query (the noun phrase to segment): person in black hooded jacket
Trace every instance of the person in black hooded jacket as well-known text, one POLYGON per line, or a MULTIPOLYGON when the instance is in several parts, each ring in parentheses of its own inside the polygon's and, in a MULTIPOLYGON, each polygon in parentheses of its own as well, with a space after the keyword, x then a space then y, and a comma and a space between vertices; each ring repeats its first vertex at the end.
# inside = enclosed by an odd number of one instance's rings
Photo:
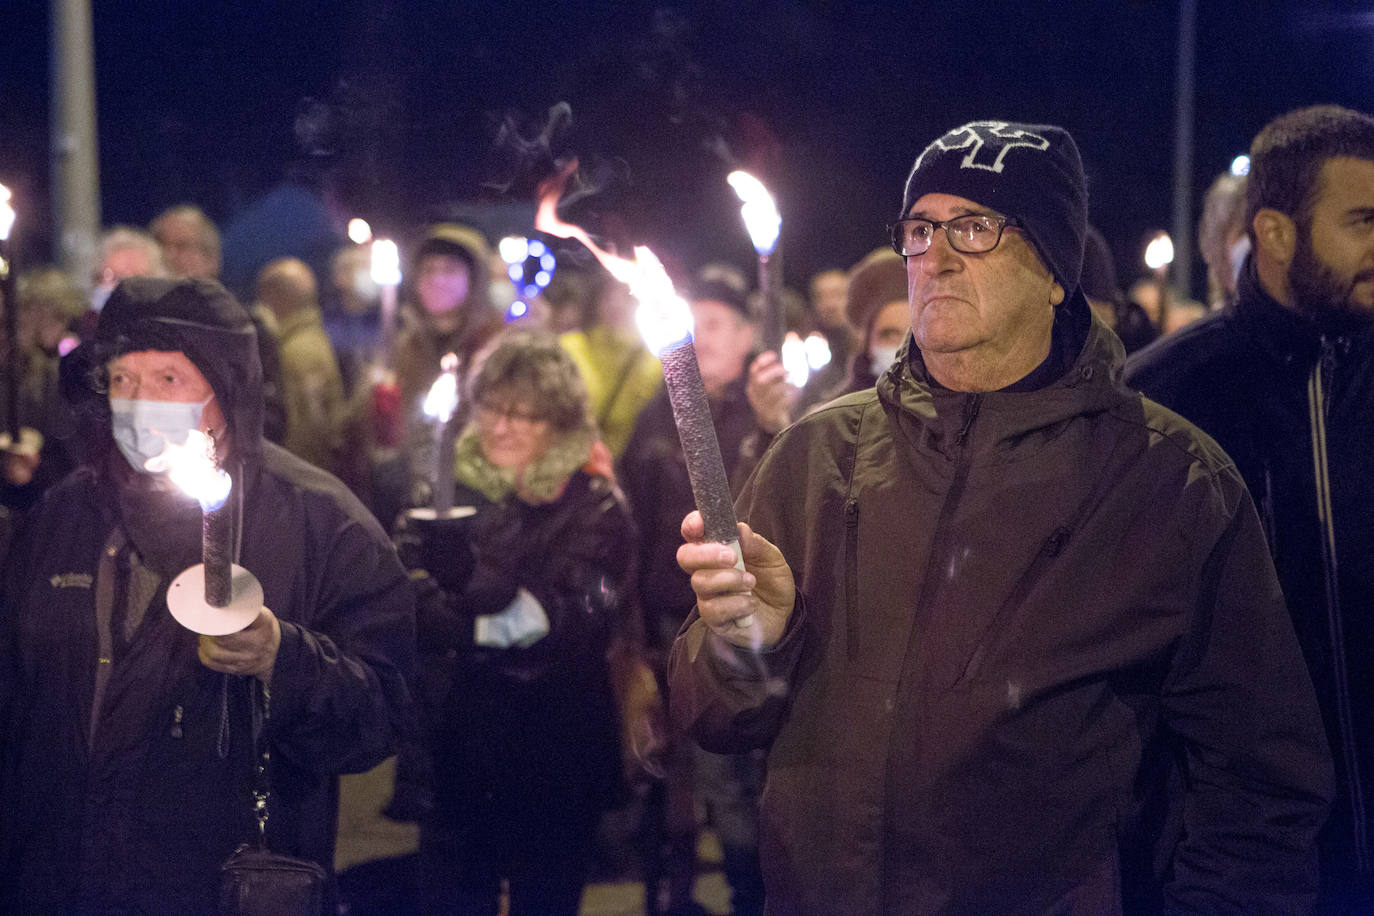
POLYGON ((1126 365, 1126 381, 1200 426, 1231 455, 1255 498, 1285 598, 1314 681, 1337 768, 1338 795, 1320 839, 1323 907, 1340 913, 1374 910, 1374 685, 1367 662, 1374 647, 1374 117, 1333 106, 1317 106, 1288 113, 1267 125, 1253 140, 1245 217, 1253 249, 1239 276, 1237 302, 1134 356, 1126 365))
POLYGON ((81 415, 89 454, 84 464, 45 496, 25 522, 0 594, 0 910, 204 912, 215 909, 220 864, 241 844, 254 839, 252 693, 261 682, 271 701, 265 736, 271 755, 272 795, 266 841, 276 851, 332 866, 339 773, 368 769, 391 753, 414 655, 414 604, 407 577, 382 529, 338 481, 262 439, 262 386, 253 327, 244 310, 217 282, 127 279, 110 296, 93 339, 63 360, 63 391, 81 415), (234 558, 261 581, 265 605, 244 631, 221 637, 197 636, 174 621, 165 603, 169 581, 200 559, 201 509, 143 461, 195 428, 210 435, 230 478, 234 558))

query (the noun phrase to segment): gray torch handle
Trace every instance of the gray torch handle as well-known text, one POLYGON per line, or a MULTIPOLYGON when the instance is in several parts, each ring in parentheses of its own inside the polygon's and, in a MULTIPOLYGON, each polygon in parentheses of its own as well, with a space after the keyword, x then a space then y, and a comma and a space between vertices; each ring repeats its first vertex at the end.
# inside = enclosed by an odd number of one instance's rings
POLYGON ((690 341, 668 350, 661 358, 665 382, 681 442, 696 505, 703 518, 705 540, 722 543, 736 542, 738 535, 732 497, 694 348, 690 341))

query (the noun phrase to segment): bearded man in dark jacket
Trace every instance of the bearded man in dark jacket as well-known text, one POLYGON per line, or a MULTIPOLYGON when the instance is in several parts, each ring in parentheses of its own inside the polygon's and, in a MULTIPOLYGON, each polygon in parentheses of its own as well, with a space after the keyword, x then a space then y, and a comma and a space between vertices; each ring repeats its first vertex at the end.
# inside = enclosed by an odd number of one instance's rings
POLYGON ((88 424, 89 461, 47 494, 30 514, 4 578, 0 627, 0 910, 204 913, 215 909, 219 866, 239 844, 254 840, 252 699, 259 682, 271 698, 264 736, 271 753, 270 847, 332 867, 339 773, 371 768, 391 752, 414 658, 414 604, 407 578, 384 532, 338 481, 262 439, 262 379, 253 327, 245 310, 214 280, 129 279, 113 291, 93 338, 63 361, 64 390, 88 424), (201 558, 201 509, 144 462, 197 428, 211 437, 231 479, 234 558, 261 581, 264 605, 244 630, 224 637, 198 636, 175 622, 166 605, 169 581, 201 558))
POLYGON ((1317 106, 1288 113, 1265 126, 1252 143, 1245 216, 1252 248, 1239 280, 1238 302, 1138 354, 1127 365, 1127 382, 1206 429, 1232 457, 1256 499, 1284 594, 1315 684, 1337 768, 1339 793, 1320 840, 1324 905, 1342 913, 1374 910, 1374 683, 1367 670, 1374 653, 1374 117, 1334 106, 1317 106))
MULTIPOLYGON (((779 434, 737 500, 744 571, 722 545, 688 542, 677 551, 699 602, 672 649, 669 693, 673 716, 713 751, 768 747, 760 843, 769 910, 776 913, 930 913, 1305 912, 1316 896, 1315 839, 1331 795, 1331 764, 1312 690, 1249 494, 1232 462, 1204 433, 1121 384, 1122 344, 1091 312, 1079 286, 1086 228, 1086 184, 1074 140, 1059 127, 984 120, 957 127, 930 143, 912 168, 892 243, 905 260, 912 332, 874 389, 837 399, 779 434), (1168 776, 1177 777, 1178 796, 1163 792, 1168 776)), ((682 524, 689 540, 703 535, 694 512, 682 524)))

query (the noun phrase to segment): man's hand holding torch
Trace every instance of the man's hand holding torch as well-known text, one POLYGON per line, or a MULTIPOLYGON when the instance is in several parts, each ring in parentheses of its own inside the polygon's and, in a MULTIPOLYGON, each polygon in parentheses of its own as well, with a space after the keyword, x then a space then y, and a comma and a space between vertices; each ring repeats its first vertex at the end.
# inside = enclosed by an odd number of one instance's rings
POLYGON ((745 569, 739 569, 734 551, 730 546, 703 541, 704 527, 700 513, 694 510, 684 518, 681 529, 685 542, 677 550, 677 563, 690 577, 701 619, 720 637, 742 648, 769 649, 781 639, 794 607, 796 595, 795 581, 791 570, 779 549, 744 523, 738 523, 739 543, 745 569), (752 616, 752 626, 739 626, 738 621, 752 616))

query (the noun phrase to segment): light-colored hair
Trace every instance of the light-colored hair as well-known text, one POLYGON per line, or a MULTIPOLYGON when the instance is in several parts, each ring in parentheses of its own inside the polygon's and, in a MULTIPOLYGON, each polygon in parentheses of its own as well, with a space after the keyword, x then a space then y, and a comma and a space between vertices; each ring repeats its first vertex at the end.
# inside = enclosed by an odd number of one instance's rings
POLYGON ((54 266, 45 266, 32 269, 19 276, 17 280, 16 300, 21 313, 31 312, 51 315, 69 324, 80 318, 89 307, 88 300, 77 283, 63 270, 54 266))
POLYGON ((104 263, 112 254, 118 251, 134 249, 146 251, 152 268, 151 274, 155 276, 163 276, 166 270, 160 245, 152 235, 137 228, 125 225, 118 225, 106 230, 101 237, 98 250, 100 264, 104 263))
POLYGON ((548 421, 556 431, 565 433, 587 428, 590 423, 585 385, 575 363, 552 334, 536 328, 513 328, 504 332, 495 348, 483 361, 472 384, 472 397, 478 405, 491 396, 512 396, 526 402, 539 417, 548 421))

